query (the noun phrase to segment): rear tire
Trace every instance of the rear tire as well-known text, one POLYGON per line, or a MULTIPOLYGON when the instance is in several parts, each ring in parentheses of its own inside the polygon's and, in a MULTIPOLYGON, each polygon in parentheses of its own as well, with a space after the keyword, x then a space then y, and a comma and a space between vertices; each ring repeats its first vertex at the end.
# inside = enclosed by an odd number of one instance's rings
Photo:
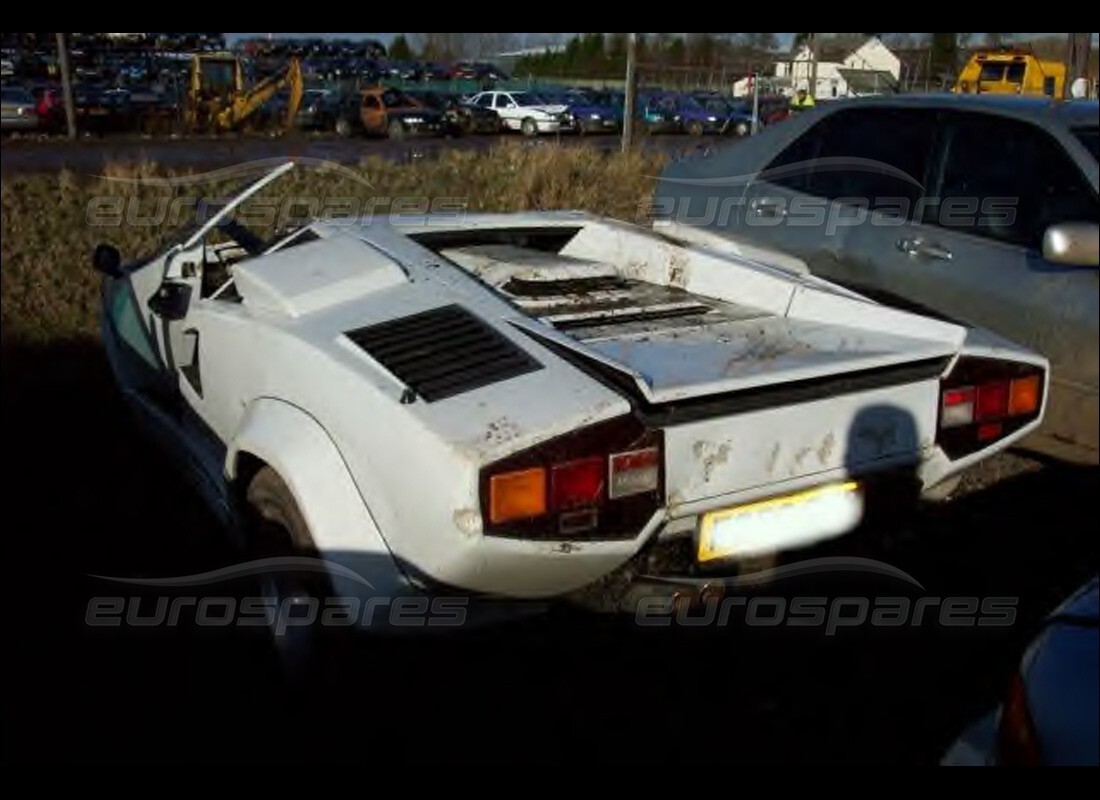
POLYGON ((263 466, 248 484, 246 495, 248 510, 246 541, 249 554, 254 560, 281 559, 259 575, 261 596, 269 602, 274 601, 274 616, 266 630, 279 665, 289 677, 299 678, 318 660, 323 631, 319 621, 325 599, 332 594, 332 587, 307 524, 290 490, 280 476, 271 467, 263 466))

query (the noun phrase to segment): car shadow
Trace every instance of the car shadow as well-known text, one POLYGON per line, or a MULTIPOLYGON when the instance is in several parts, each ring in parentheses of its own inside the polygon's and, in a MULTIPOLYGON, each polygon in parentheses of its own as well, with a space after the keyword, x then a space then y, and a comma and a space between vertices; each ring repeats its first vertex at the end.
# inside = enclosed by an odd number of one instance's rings
MULTIPOLYGON (((926 507, 801 555, 879 559, 919 579, 928 594, 1019 597, 1016 624, 1007 629, 916 628, 825 632, 778 629, 641 629, 630 616, 595 615, 562 604, 537 617, 431 637, 365 638, 342 646, 309 682, 285 680, 262 636, 232 626, 88 625, 90 601, 131 591, 95 576, 156 577, 202 573, 236 563, 238 556, 172 465, 138 435, 113 387, 99 343, 91 337, 41 345, 4 341, 2 394, 7 450, 8 607, 15 623, 6 723, 10 758, 24 760, 237 762, 282 751, 295 760, 394 757, 554 758, 596 753, 636 758, 640 751, 678 759, 716 753, 733 763, 931 763, 966 722, 991 703, 1039 619, 1097 568, 1096 536, 1081 519, 1097 487, 1097 470, 1050 465, 940 506, 926 507)), ((890 578, 833 577, 824 590, 847 594, 902 593, 890 578)))

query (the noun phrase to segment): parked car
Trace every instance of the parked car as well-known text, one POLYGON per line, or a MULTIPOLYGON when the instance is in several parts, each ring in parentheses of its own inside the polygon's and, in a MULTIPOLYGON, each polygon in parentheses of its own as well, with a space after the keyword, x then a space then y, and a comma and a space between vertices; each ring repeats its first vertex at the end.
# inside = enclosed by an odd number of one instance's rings
POLYGON ((691 98, 709 112, 716 114, 726 122, 720 133, 726 133, 740 137, 752 135, 753 115, 751 104, 741 100, 735 100, 718 95, 695 95, 691 98))
POLYGON ((1100 581, 1095 577, 1060 605, 1044 622, 1040 631, 1033 639, 1005 690, 1003 701, 997 708, 969 727, 950 748, 941 763, 951 766, 1100 766, 1100 692, 1097 677, 1100 672, 1100 581))
POLYGON ((329 89, 315 89, 305 89, 299 108, 296 124, 299 129, 307 131, 334 131, 341 135, 349 135, 358 125, 360 99, 356 96, 329 89))
POLYGON ((79 130, 97 133, 108 133, 135 130, 137 126, 137 121, 130 102, 130 95, 127 90, 116 87, 87 84, 78 84, 73 91, 73 95, 77 126, 79 130))
POLYGON ((442 92, 423 90, 411 90, 406 93, 419 104, 434 109, 443 115, 444 128, 447 135, 458 135, 476 133, 499 133, 502 127, 500 118, 495 110, 463 102, 459 96, 442 92))
POLYGON ((499 116, 505 129, 519 131, 528 136, 535 136, 541 133, 555 133, 574 130, 574 122, 564 103, 556 102, 537 93, 526 91, 485 91, 474 95, 469 102, 473 105, 494 110, 499 116))
POLYGON ((102 341, 122 396, 183 466, 211 507, 252 557, 320 558, 323 569, 269 570, 263 580, 276 609, 300 599, 460 596, 536 599, 566 594, 644 558, 656 538, 683 537, 706 567, 717 571, 736 559, 844 535, 874 503, 935 486, 1027 434, 1041 421, 1047 366, 1043 358, 1002 342, 993 348, 962 327, 871 303, 833 285, 621 222, 578 213, 440 214, 386 221, 320 220, 264 237, 234 218, 234 209, 294 167, 285 163, 153 254, 137 254, 127 265, 110 245, 97 246, 92 264, 103 276, 102 341), (1001 408, 976 396, 1010 398, 1001 408))
POLYGON ((404 92, 391 88, 376 88, 362 90, 360 100, 360 120, 362 129, 371 134, 383 134, 392 139, 400 139, 410 135, 441 136, 444 132, 444 123, 442 113, 419 104, 404 92))
POLYGON ((638 106, 637 119, 642 122, 645 130, 651 134, 661 134, 684 133, 683 121, 676 111, 670 104, 662 102, 664 95, 656 95, 645 93, 639 93, 637 98, 638 106))
POLYGON ((506 81, 510 78, 507 73, 491 64, 479 62, 458 62, 451 67, 450 78, 461 80, 473 80, 482 83, 495 83, 501 81, 506 81))
POLYGON ((665 113, 679 119, 680 124, 685 131, 694 136, 725 134, 729 126, 729 118, 724 106, 710 108, 691 97, 686 95, 667 94, 655 99, 654 104, 665 113))
POLYGON ((1099 107, 1096 101, 1056 102, 1038 98, 945 95, 877 97, 824 103, 737 146, 695 163, 671 164, 658 191, 670 205, 690 204, 695 213, 707 203, 725 203, 729 213, 712 215, 706 226, 763 246, 782 248, 805 261, 813 273, 879 299, 987 328, 1049 356, 1053 366, 1051 408, 1044 431, 1029 444, 1061 457, 1096 464, 1098 451, 1098 340, 1098 128, 1099 107))
POLYGON ((27 90, 20 87, 10 87, 6 86, 1 89, 0 99, 2 103, 0 107, 0 127, 4 132, 25 131, 37 130, 39 124, 39 118, 36 112, 36 100, 27 90))
POLYGON ((573 122, 573 130, 580 135, 599 133, 616 133, 622 128, 622 108, 588 93, 574 90, 560 93, 539 92, 545 99, 551 102, 564 105, 573 122))

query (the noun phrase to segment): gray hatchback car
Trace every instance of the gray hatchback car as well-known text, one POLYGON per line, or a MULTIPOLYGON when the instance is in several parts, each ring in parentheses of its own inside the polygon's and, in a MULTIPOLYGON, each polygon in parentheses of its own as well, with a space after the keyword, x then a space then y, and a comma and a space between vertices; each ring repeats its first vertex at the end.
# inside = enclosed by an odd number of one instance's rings
POLYGON ((1046 98, 942 95, 880 97, 829 102, 706 157, 672 163, 661 177, 654 200, 655 214, 751 243, 781 250, 803 259, 811 271, 876 299, 981 327, 1042 352, 1052 363, 1051 392, 1043 433, 1031 443, 1060 457, 1096 464, 1098 451, 1098 295, 1098 222, 1098 134, 1100 107, 1096 101, 1053 102, 1046 98))

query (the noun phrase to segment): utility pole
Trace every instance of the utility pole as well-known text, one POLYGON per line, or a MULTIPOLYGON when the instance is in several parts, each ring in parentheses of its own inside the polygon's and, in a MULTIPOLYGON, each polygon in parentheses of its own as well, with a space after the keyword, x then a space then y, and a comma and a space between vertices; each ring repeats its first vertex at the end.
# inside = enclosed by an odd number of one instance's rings
POLYGON ((808 41, 810 60, 810 73, 808 91, 808 95, 816 102, 817 75, 818 71, 817 64, 817 33, 810 33, 808 37, 808 41))
POLYGON ((64 33, 56 33, 58 53, 58 62, 62 85, 63 100, 65 108, 68 138, 75 139, 77 135, 74 105, 67 47, 64 33))
POLYGON ((751 135, 757 135, 759 124, 759 73, 754 70, 751 74, 752 76, 753 99, 752 108, 751 135))
POLYGON ((1090 55, 1091 35, 1087 33, 1069 33, 1067 55, 1068 74, 1064 89, 1064 97, 1069 98, 1071 86, 1077 78, 1088 78, 1088 67, 1090 55))
POLYGON ((631 149, 633 138, 637 89, 637 74, 636 65, 637 33, 629 33, 627 43, 627 61, 622 144, 622 152, 626 153, 631 149))

